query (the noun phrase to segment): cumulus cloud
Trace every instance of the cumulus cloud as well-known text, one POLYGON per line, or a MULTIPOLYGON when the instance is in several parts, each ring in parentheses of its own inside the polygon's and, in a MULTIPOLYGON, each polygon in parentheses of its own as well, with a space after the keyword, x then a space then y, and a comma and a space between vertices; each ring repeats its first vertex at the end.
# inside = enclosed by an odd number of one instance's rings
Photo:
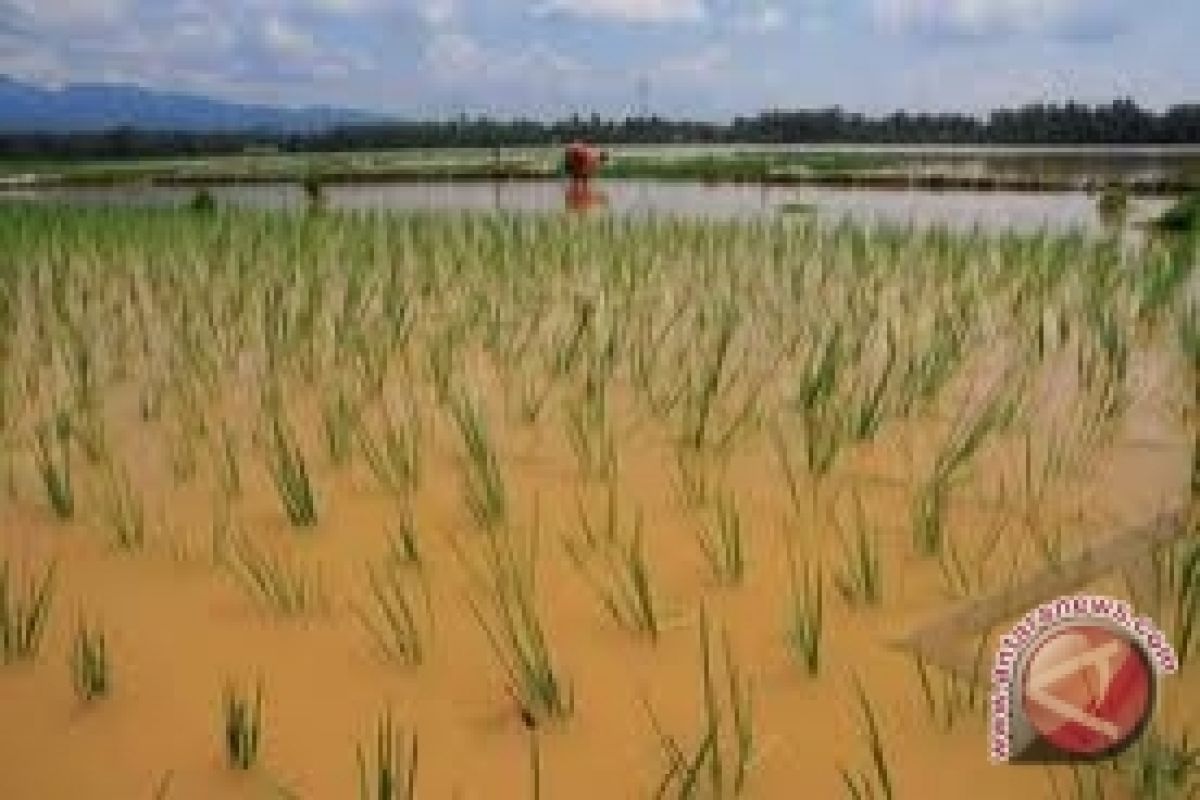
POLYGON ((316 51, 316 42, 309 32, 296 27, 279 16, 269 16, 264 23, 262 30, 262 41, 270 51, 282 56, 306 56, 316 51))
POLYGON ((1053 33, 1086 35, 1111 29, 1116 23, 1118 6, 1115 0, 872 0, 875 18, 886 29, 899 32, 919 32, 974 37, 1001 34, 1026 33, 1053 33))
POLYGON ((53 0, 49 2, 42 0, 9 0, 9 4, 17 13, 38 24, 50 26, 72 25, 115 21, 130 9, 132 3, 128 0, 53 0))
POLYGON ((787 13, 778 6, 769 5, 743 13, 734 18, 734 26, 740 30, 753 33, 772 33, 782 30, 787 27, 789 20, 787 13))
POLYGON ((637 23, 655 23, 697 21, 707 17, 707 11, 703 0, 546 0, 534 10, 541 15, 559 13, 637 23))

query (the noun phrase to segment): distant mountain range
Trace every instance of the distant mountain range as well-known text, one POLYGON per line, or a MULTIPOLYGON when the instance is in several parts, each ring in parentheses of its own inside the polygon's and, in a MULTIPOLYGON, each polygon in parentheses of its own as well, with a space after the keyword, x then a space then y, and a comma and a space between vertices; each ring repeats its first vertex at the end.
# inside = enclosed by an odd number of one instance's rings
POLYGON ((386 121, 386 117, 365 112, 326 107, 289 108, 232 103, 190 94, 156 91, 130 85, 112 84, 71 84, 58 89, 46 89, 0 76, 0 132, 84 132, 126 127, 150 130, 200 132, 260 130, 274 132, 316 133, 340 125, 367 124, 386 121))

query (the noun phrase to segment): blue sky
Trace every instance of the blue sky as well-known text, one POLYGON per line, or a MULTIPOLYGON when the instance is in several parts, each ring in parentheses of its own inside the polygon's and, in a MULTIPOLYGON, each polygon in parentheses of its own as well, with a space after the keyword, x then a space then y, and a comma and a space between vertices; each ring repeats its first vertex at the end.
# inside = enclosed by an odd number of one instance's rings
POLYGON ((1126 94, 1154 107, 1200 99, 1200 0, 479 0, 0 0, 0 74, 48 85, 82 81, 125 82, 254 102, 340 105, 413 115, 489 112, 501 115, 622 114, 638 110, 643 85, 652 111, 715 118, 772 107, 842 106, 872 112, 902 108, 976 110, 1042 100, 1102 101, 1126 94))

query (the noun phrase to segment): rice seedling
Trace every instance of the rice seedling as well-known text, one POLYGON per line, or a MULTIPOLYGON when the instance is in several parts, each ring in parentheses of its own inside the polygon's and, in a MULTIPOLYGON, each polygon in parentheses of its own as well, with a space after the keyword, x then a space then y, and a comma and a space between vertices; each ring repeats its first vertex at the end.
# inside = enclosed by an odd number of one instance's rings
POLYGON ((433 634, 434 611, 428 587, 423 579, 408 580, 402 575, 393 564, 385 564, 377 567, 368 565, 369 604, 354 607, 356 614, 368 633, 377 651, 388 660, 411 667, 419 666, 425 659, 428 644, 433 634))
POLYGON ((930 674, 929 666, 920 654, 914 654, 913 661, 929 718, 945 733, 951 731, 964 714, 981 712, 986 706, 985 672, 986 658, 989 653, 987 637, 981 636, 976 648, 969 675, 963 676, 947 672, 942 674, 940 681, 930 674))
POLYGON ((380 487, 397 496, 405 497, 418 487, 421 474, 421 433, 416 423, 417 417, 415 413, 411 414, 409 424, 405 425, 394 422, 387 410, 382 409, 378 428, 372 429, 365 421, 359 420, 357 432, 360 451, 372 474, 380 487))
POLYGON ((711 523, 702 524, 696 530, 696 538, 713 578, 720 584, 726 586, 740 585, 744 581, 747 565, 747 551, 742 528, 742 517, 734 499, 728 495, 722 495, 717 499, 711 523))
POLYGON ((423 562, 421 552, 420 537, 414 520, 411 511, 405 511, 400 517, 394 528, 387 534, 387 543, 388 559, 391 564, 399 566, 421 567, 423 562))
POLYGON ((1200 747, 1193 742, 1188 731, 1184 730, 1175 739, 1158 731, 1153 731, 1137 743, 1132 751, 1126 754, 1118 761, 1116 768, 1132 795, 1140 800, 1183 800, 1200 795, 1200 747))
POLYGON ((419 761, 418 738, 415 732, 407 738, 401 729, 394 723, 390 709, 381 716, 376 725, 374 740, 369 746, 357 743, 355 752, 360 800, 411 800, 416 797, 416 781, 419 761))
POLYGON ((1200 648, 1200 543, 1192 542, 1178 548, 1174 556, 1174 573, 1171 577, 1170 583, 1174 599, 1171 617, 1174 629, 1172 638, 1181 667, 1185 665, 1200 648))
POLYGON ((260 678, 256 683, 252 699, 248 696, 243 688, 228 679, 223 694, 223 741, 227 764, 232 770, 249 771, 257 763, 261 746, 263 727, 263 705, 262 682, 260 678))
POLYGON ((104 517, 112 533, 115 546, 121 551, 130 552, 141 550, 146 543, 146 525, 144 504, 140 495, 134 488, 127 471, 122 467, 110 465, 105 482, 102 502, 104 517))
POLYGON ((788 605, 788 619, 785 638, 789 652, 795 661, 802 666, 810 677, 815 677, 820 673, 823 641, 825 634, 824 599, 824 579, 820 568, 805 566, 801 572, 796 562, 793 549, 789 543, 788 558, 790 595, 788 605))
POLYGON ((482 416, 474 403, 464 395, 458 395, 452 402, 452 413, 463 443, 462 471, 465 499, 472 516, 481 529, 491 531, 503 523, 507 515, 508 500, 499 459, 482 416))
POLYGON ((327 455, 331 464, 336 467, 344 466, 351 456, 354 424, 354 413, 351 407, 344 388, 338 387, 336 391, 331 391, 322 404, 322 431, 327 455))
POLYGON ((0 563, 0 658, 4 664, 33 660, 37 658, 48 625, 55 588, 56 565, 52 564, 38 577, 32 576, 23 584, 12 577, 8 561, 3 559, 0 563))
POLYGON ((1048 770, 1048 776, 1051 786, 1051 791, 1055 800, 1104 800, 1111 795, 1107 789, 1111 782, 1110 769, 1105 765, 1069 764, 1070 781, 1065 789, 1060 790, 1056 773, 1052 770, 1048 770))
POLYGON ((574 710, 573 691, 568 679, 557 665, 536 599, 536 573, 538 526, 535 513, 535 521, 525 552, 521 551, 517 536, 512 530, 489 536, 479 545, 485 550, 482 570, 473 566, 466 553, 455 549, 460 561, 473 579, 476 592, 468 596, 468 604, 506 681, 506 688, 525 724, 532 728, 544 722, 569 718, 574 710))
POLYGON ((838 515, 834 513, 833 520, 841 546, 841 563, 833 578, 834 584, 844 601, 851 606, 879 606, 883 599, 882 560, 879 550, 878 531, 868 522, 860 493, 854 492, 852 531, 848 531, 846 525, 839 521, 838 515))
POLYGON ((740 324, 735 310, 730 306, 723 306, 717 313, 716 332, 702 363, 695 381, 685 395, 685 402, 682 441, 692 450, 700 450, 709 440, 709 433, 718 402, 727 381, 731 346, 740 324))
POLYGON ((269 430, 267 442, 267 463, 273 484, 288 519, 295 528, 307 528, 316 525, 318 520, 317 502, 304 456, 280 411, 269 411, 269 430))
POLYGON ((110 667, 105 633, 102 628, 90 626, 80 617, 72 644, 69 662, 72 684, 78 699, 82 702, 89 702, 107 695, 111 688, 110 667))
POLYGON ((319 571, 311 573, 286 559, 267 552, 254 545, 247 536, 229 539, 227 570, 246 594, 270 611, 286 616, 297 616, 329 612, 331 604, 319 571))
POLYGON ((634 524, 632 535, 628 543, 620 542, 614 537, 592 547, 593 559, 588 558, 589 553, 569 540, 564 543, 566 552, 579 573, 613 621, 622 628, 657 641, 662 631, 662 614, 649 564, 645 555, 642 518, 639 511, 634 524))
POLYGON ((654 731, 667 761, 667 767, 652 796, 659 798, 672 794, 680 798, 701 797, 701 785, 708 785, 707 797, 739 797, 747 792, 751 772, 759 755, 750 682, 733 659, 727 632, 722 630, 719 650, 713 645, 707 613, 702 609, 700 616, 700 631, 703 720, 699 742, 690 746, 665 731, 647 703, 646 709, 654 731))
POLYGON ((75 497, 73 485, 70 445, 72 427, 69 416, 64 412, 59 412, 51 422, 41 423, 35 432, 35 457, 42 484, 51 507, 60 520, 70 520, 75 512, 75 497))
POLYGON ((839 770, 847 797, 853 800, 891 800, 895 795, 895 785, 879 726, 876 712, 861 683, 856 677, 854 683, 862 724, 859 735, 864 740, 870 761, 869 769, 853 769, 840 765, 839 770))
POLYGON ((937 453, 929 477, 916 489, 912 514, 912 525, 914 549, 921 556, 937 556, 945 544, 945 517, 953 483, 959 474, 979 451, 988 436, 1011 422, 1016 411, 1015 401, 1021 394, 1002 382, 1000 390, 993 393, 976 413, 959 413, 937 453))

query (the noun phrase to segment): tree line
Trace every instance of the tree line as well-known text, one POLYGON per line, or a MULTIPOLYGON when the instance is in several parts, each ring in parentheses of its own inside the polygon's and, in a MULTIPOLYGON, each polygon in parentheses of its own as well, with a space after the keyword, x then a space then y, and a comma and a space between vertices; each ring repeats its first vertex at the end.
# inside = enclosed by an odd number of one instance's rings
POLYGON ((346 151, 403 148, 463 147, 488 148, 549 145, 580 139, 602 144, 730 143, 795 144, 811 143, 1037 145, 1144 144, 1200 144, 1200 104, 1178 105, 1157 113, 1124 98, 1106 105, 1062 104, 1034 104, 1014 109, 999 109, 984 115, 898 112, 877 117, 836 108, 813 110, 772 110, 722 123, 669 119, 654 115, 616 120, 576 116, 556 121, 459 117, 440 121, 402 121, 341 127, 308 133, 284 133, 260 130, 200 132, 144 130, 129 128, 83 133, 0 133, 0 158, 14 160, 212 155, 264 151, 295 152, 346 151))

